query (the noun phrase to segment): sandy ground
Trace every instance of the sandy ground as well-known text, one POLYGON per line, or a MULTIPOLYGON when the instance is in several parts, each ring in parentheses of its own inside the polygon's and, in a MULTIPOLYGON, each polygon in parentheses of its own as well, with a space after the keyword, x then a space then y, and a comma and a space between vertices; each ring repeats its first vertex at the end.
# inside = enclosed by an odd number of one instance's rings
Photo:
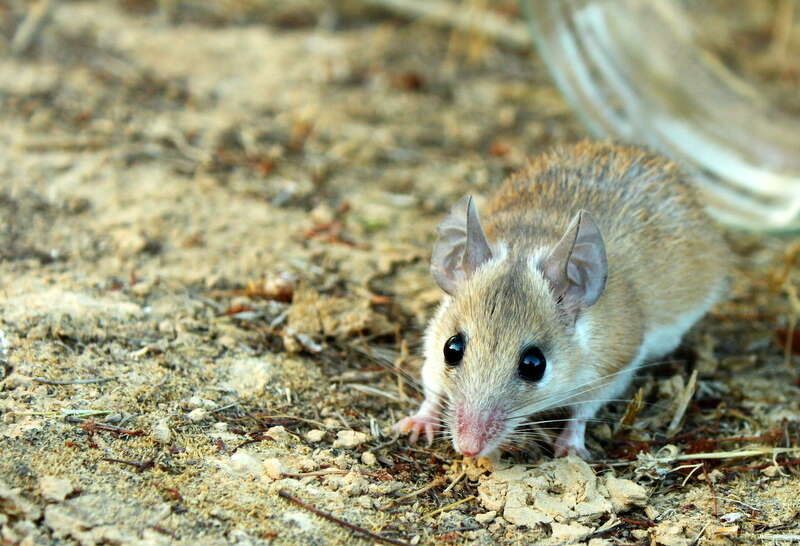
POLYGON ((463 461, 443 439, 429 449, 393 439, 389 426, 417 405, 415 386, 401 372, 418 375, 421 328, 440 295, 426 272, 435 225, 452 202, 468 191, 483 196, 540 149, 586 136, 534 55, 509 51, 470 37, 347 6, 335 10, 313 2, 284 3, 226 18, 200 9, 159 13, 147 2, 59 3, 42 35, 23 56, 7 55, 28 3, 0 4, 0 244, 0 523, 6 544, 346 544, 375 542, 286 500, 286 494, 396 543, 704 544, 769 542, 800 536, 799 422, 798 337, 791 326, 798 313, 800 239, 728 235, 739 263, 729 298, 689 334, 683 348, 668 362, 643 372, 628 395, 641 403, 611 405, 590 429, 589 444, 598 461, 550 460, 545 444, 492 461, 463 461))

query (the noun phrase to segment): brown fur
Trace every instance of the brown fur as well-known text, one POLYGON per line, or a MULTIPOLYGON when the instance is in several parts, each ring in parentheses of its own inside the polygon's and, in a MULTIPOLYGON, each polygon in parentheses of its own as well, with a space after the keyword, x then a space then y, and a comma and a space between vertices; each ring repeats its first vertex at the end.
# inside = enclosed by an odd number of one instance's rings
MULTIPOLYGON (((484 224, 489 241, 501 238, 509 243, 511 255, 533 248, 555 245, 577 210, 586 209, 593 214, 603 234, 609 265, 609 280, 604 294, 592 313, 605 317, 608 341, 618 342, 620 335, 637 338, 636 330, 670 323, 677 315, 706 297, 711 286, 727 273, 728 267, 728 250, 719 233, 699 204, 695 191, 675 164, 644 150, 605 143, 585 141, 570 147, 558 148, 540 157, 505 183, 487 204, 484 224)), ((624 366, 625 354, 609 361, 612 366, 624 366)), ((616 351, 605 343, 610 352, 629 353, 629 349, 616 351)))

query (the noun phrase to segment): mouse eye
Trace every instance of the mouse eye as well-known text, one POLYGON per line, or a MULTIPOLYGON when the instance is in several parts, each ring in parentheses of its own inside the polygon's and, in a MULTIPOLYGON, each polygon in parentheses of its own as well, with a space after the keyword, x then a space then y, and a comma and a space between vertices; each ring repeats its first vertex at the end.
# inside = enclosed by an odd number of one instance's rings
POLYGON ((519 361, 518 371, 521 377, 527 381, 536 382, 542 379, 546 368, 546 360, 541 350, 535 346, 529 346, 523 351, 519 361))
POLYGON ((458 366, 460 363, 463 357, 465 349, 465 341, 462 334, 458 334, 451 337, 445 343, 443 352, 445 361, 449 366, 458 366))

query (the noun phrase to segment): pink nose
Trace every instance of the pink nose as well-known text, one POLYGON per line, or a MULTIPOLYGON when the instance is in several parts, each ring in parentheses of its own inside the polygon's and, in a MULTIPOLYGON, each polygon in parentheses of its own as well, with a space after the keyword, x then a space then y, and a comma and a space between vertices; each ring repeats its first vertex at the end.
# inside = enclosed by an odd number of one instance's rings
POLYGON ((496 434, 495 428, 497 427, 496 418, 493 413, 487 418, 483 416, 478 416, 461 406, 456 408, 455 447, 463 454, 469 457, 473 457, 477 456, 483 452, 493 435, 496 434))
POLYGON ((468 457, 474 457, 480 453, 486 445, 486 440, 485 431, 481 425, 473 427, 462 427, 458 432, 458 450, 468 457))
POLYGON ((473 457, 479 454, 485 446, 485 441, 479 436, 467 433, 465 434, 462 433, 458 441, 458 447, 460 452, 466 456, 473 457))

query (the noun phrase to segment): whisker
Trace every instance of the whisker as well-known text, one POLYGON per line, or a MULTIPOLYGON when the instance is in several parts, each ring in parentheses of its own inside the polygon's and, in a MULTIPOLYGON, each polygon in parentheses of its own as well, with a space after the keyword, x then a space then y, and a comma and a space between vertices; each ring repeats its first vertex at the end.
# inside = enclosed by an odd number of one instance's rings
POLYGON ((640 369, 647 367, 651 367, 662 364, 663 362, 640 365, 635 369, 626 368, 605 376, 601 380, 591 379, 570 389, 565 392, 559 393, 559 398, 555 399, 551 398, 546 398, 531 405, 527 405, 512 409, 513 413, 525 407, 525 412, 529 414, 537 413, 552 408, 563 407, 562 402, 608 386, 609 380, 617 376, 625 374, 633 374, 640 369))
MULTIPOLYGON (((557 419, 540 421, 532 422, 529 424, 524 424, 520 426, 519 430, 524 430, 525 427, 532 426, 539 426, 540 424, 561 423, 575 422, 580 420, 572 418, 566 418, 564 419, 557 419)), ((599 423, 612 424, 616 422, 614 420, 595 418, 590 418, 582 420, 583 421, 591 423, 599 423)))
POLYGON ((634 370, 626 367, 613 373, 606 375, 599 379, 595 378, 590 379, 560 394, 564 396, 560 399, 566 399, 607 386, 608 380, 621 375, 628 374, 634 374, 642 369, 656 367, 668 363, 677 362, 673 360, 666 360, 639 365, 634 370), (589 387, 581 391, 584 387, 589 387))

